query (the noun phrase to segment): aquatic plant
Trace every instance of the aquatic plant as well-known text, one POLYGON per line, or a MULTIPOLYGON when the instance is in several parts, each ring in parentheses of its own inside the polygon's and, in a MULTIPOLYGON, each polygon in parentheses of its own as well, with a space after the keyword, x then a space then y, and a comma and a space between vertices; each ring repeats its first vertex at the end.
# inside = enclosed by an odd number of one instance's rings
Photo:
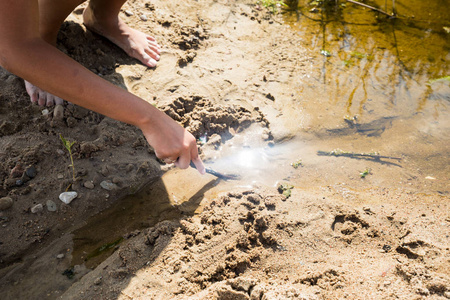
POLYGON ((285 1, 273 0, 258 0, 258 2, 257 3, 262 6, 269 10, 272 13, 277 13, 279 8, 280 7, 282 6, 287 7, 287 4, 283 2, 285 1))

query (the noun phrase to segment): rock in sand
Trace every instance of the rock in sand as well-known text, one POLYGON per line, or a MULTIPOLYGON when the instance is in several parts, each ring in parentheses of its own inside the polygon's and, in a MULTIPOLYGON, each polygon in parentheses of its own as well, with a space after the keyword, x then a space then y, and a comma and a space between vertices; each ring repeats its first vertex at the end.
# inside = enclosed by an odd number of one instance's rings
POLYGON ((63 120, 64 114, 64 109, 63 105, 59 104, 55 106, 53 113, 53 117, 54 119, 59 121, 63 120))
POLYGON ((117 189, 118 187, 117 185, 108 180, 106 181, 102 181, 100 184, 101 187, 106 190, 110 190, 109 191, 117 189))
POLYGON ((51 200, 47 200, 46 205, 48 211, 53 212, 57 210, 57 207, 55 202, 51 200))
POLYGON ((38 204, 36 205, 31 208, 31 212, 35 214, 39 212, 42 212, 43 210, 43 206, 42 204, 38 204))
POLYGON ((85 183, 83 184, 85 188, 92 189, 94 189, 95 186, 93 182, 91 181, 85 181, 87 182, 83 182, 85 183))
POLYGON ((11 208, 13 204, 13 199, 9 197, 2 197, 4 198, 0 198, 0 211, 2 211, 11 208))
POLYGON ((78 196, 77 192, 73 191, 69 192, 64 192, 59 195, 59 199, 63 202, 67 204, 69 204, 78 196))

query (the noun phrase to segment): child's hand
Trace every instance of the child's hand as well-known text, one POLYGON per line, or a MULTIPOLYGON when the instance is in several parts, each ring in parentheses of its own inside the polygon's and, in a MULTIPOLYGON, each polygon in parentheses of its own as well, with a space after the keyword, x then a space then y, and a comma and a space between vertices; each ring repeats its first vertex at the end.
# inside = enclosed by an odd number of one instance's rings
POLYGON ((175 163, 176 166, 182 169, 185 169, 189 167, 191 161, 194 163, 200 174, 205 174, 205 168, 198 154, 198 150, 196 141, 193 135, 191 134, 163 112, 159 112, 156 119, 152 119, 151 124, 144 124, 139 126, 143 132, 149 144, 154 148, 156 156, 160 159, 168 163, 175 163))

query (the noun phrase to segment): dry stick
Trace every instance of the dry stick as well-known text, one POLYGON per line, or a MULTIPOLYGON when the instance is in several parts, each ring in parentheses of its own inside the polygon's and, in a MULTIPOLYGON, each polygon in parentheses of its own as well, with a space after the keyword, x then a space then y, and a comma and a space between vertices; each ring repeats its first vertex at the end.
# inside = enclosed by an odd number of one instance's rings
POLYGON ((365 7, 378 12, 386 15, 390 17, 395 18, 395 15, 392 15, 384 11, 374 7, 367 5, 366 4, 351 0, 345 0, 348 2, 365 7))
POLYGON ((332 152, 321 151, 317 151, 317 154, 323 156, 336 156, 355 157, 370 157, 376 159, 383 159, 381 158, 388 159, 401 160, 401 158, 397 157, 386 156, 375 154, 367 153, 363 153, 343 152, 336 152, 330 151, 332 152))

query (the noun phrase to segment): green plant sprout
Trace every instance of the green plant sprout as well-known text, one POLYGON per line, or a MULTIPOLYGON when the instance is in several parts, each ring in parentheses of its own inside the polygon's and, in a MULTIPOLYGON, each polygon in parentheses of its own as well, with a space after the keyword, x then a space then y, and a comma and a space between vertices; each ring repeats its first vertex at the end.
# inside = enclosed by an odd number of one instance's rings
POLYGON ((258 3, 262 6, 269 10, 272 13, 277 13, 278 11, 278 7, 282 6, 286 6, 288 5, 283 2, 285 1, 273 0, 259 0, 258 3))
POLYGON ((450 81, 450 76, 443 76, 443 77, 432 79, 430 79, 427 83, 427 85, 430 85, 436 82, 441 82, 450 81))
POLYGON ((285 183, 278 185, 278 189, 277 187, 279 193, 284 195, 287 199, 288 198, 291 196, 291 190, 295 187, 291 185, 286 183, 285 183))
POLYGON ((360 172, 360 176, 361 178, 365 178, 367 175, 371 174, 371 169, 369 168, 365 168, 367 169, 362 172, 360 172))
POLYGON ((291 166, 296 169, 301 166, 303 166, 302 160, 300 159, 296 160, 295 162, 291 163, 291 166))
POLYGON ((72 168, 72 174, 74 183, 76 180, 75 173, 75 169, 74 164, 73 157, 72 153, 71 148, 75 142, 76 141, 69 142, 71 141, 67 140, 60 134, 60 138, 62 141, 64 146, 68 151, 70 156, 71 164, 68 166, 72 168))

